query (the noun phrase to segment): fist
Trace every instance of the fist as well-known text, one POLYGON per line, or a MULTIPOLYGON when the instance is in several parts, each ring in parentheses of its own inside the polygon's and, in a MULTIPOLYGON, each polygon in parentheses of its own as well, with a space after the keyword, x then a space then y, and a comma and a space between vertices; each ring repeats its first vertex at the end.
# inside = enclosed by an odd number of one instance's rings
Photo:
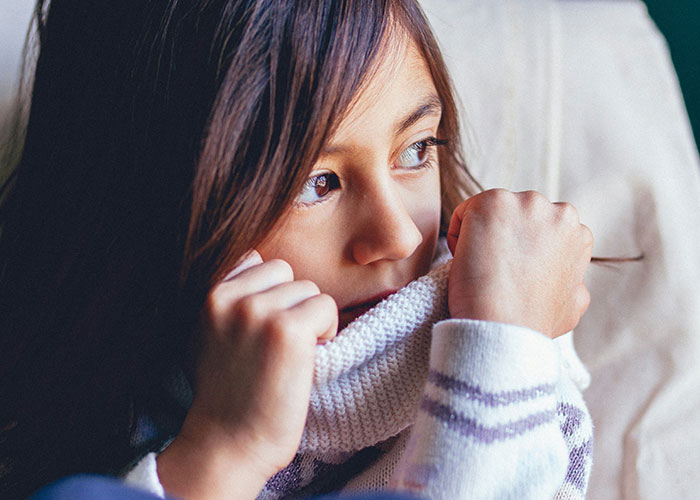
POLYGON ((337 329, 337 307, 332 297, 320 293, 318 287, 310 281, 295 280, 290 266, 282 260, 263 262, 258 253, 253 251, 250 257, 210 292, 202 314, 202 347, 197 364, 196 395, 186 423, 193 423, 198 437, 214 429, 225 437, 218 440, 223 443, 230 436, 236 445, 243 445, 250 455, 261 459, 269 476, 293 459, 301 438, 310 396, 316 345, 334 337, 337 329))
POLYGON ((593 244, 592 232, 580 222, 576 209, 568 203, 552 203, 539 193, 532 191, 515 193, 500 189, 494 189, 473 196, 458 206, 451 218, 447 237, 448 245, 454 257, 448 284, 448 304, 451 317, 503 322, 527 327, 554 338, 573 329, 589 305, 590 295, 584 283, 584 274, 590 262, 593 244))

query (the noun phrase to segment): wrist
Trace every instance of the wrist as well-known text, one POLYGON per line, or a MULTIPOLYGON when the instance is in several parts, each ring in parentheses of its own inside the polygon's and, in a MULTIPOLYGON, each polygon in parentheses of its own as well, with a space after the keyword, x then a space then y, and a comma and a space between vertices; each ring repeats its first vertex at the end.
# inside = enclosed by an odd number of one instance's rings
POLYGON ((470 319, 448 319, 439 322, 434 326, 431 344, 430 366, 439 372, 480 387, 484 390, 505 391, 524 386, 537 386, 554 384, 559 376, 559 361, 557 347, 552 340, 541 333, 525 327, 510 324, 470 319))
POLYGON ((260 459, 260 454, 248 440, 224 430, 215 424, 203 421, 201 417, 189 414, 179 434, 157 460, 159 478, 166 492, 184 499, 211 500, 228 498, 255 499, 266 482, 277 470, 260 459))
POLYGON ((548 316, 540 312, 542 308, 536 304, 523 303, 523 301, 516 298, 502 297, 498 298, 486 296, 487 297, 477 297, 472 300, 456 300, 448 301, 450 316, 455 319, 465 319, 506 324, 526 328, 539 333, 551 339, 557 336, 549 325, 548 316))

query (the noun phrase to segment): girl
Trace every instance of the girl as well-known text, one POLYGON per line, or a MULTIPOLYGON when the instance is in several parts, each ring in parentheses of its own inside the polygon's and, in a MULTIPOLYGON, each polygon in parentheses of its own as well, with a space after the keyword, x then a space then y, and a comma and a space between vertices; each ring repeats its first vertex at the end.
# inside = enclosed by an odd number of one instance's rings
POLYGON ((155 3, 130 0, 108 5, 56 0, 36 7, 40 46, 23 155, 5 188, 0 239, 2 339, 0 370, 0 483, 4 498, 21 498, 50 480, 79 472, 125 475, 131 483, 187 498, 287 498, 348 488, 404 488, 432 498, 583 496, 590 460, 586 407, 560 364, 553 338, 573 329, 589 303, 582 276, 590 260, 592 237, 569 204, 552 204, 536 193, 486 192, 461 200, 475 190, 460 154, 458 123, 446 69, 420 8, 413 1, 363 0, 346 1, 218 0, 155 3), (344 360, 335 350, 374 344, 381 338, 399 350, 376 349, 369 360, 341 370, 335 387, 318 377, 344 360), (422 279, 439 253, 439 237, 444 234, 455 261, 422 279), (399 382, 411 379, 412 386, 384 385, 384 370, 399 382), (419 322, 424 303, 433 307, 419 322), (382 367, 364 377, 363 367, 382 367), (402 400, 412 411, 398 412, 402 400))

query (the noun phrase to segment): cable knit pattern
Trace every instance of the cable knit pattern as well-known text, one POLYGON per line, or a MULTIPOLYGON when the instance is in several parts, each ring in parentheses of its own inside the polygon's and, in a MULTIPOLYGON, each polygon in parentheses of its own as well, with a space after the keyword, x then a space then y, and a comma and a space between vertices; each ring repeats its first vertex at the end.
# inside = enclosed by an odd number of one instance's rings
MULTIPOLYGON (((592 424, 580 391, 588 382, 588 374, 573 350, 570 334, 554 341, 537 332, 522 327, 482 321, 447 319, 446 295, 449 266, 442 257, 432 272, 408 285, 350 324, 330 343, 318 347, 309 415, 298 454, 291 464, 268 481, 258 500, 289 499, 341 490, 375 490, 387 487, 409 490, 429 499, 453 500, 487 498, 540 499, 546 498, 579 499, 585 496, 592 455, 592 424)), ((156 459, 152 453, 136 468, 156 459)))

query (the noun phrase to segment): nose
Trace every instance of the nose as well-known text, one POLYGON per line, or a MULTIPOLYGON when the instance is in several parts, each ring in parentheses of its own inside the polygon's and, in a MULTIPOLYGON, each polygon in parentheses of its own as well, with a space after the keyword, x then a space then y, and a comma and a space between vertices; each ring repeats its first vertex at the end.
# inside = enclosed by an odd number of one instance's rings
POLYGON ((424 239, 398 191, 390 186, 376 186, 371 192, 366 192, 359 202, 355 219, 357 223, 351 245, 352 256, 355 262, 364 265, 383 260, 401 260, 411 256, 424 239))

